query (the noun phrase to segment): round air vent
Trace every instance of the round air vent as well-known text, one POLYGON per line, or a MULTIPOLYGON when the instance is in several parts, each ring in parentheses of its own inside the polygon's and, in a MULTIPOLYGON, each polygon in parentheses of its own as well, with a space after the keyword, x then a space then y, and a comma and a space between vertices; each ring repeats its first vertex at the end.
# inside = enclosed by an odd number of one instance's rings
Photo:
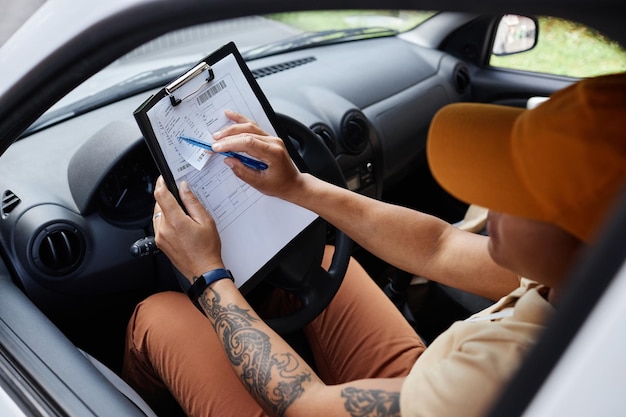
POLYGON ((56 223, 48 226, 39 232, 35 238, 31 250, 32 260, 38 269, 47 274, 58 276, 66 275, 77 269, 80 265, 85 255, 85 241, 83 236, 79 230, 71 224, 65 223, 56 223))
POLYGON ((317 123, 312 126, 311 129, 322 141, 330 151, 334 154, 336 154, 336 145, 334 133, 330 127, 322 123, 317 123))
POLYGON ((341 124, 342 128, 340 141, 345 150, 350 153, 357 154, 363 151, 367 145, 369 138, 369 128, 365 117, 361 112, 354 110, 349 112, 344 116, 341 124))

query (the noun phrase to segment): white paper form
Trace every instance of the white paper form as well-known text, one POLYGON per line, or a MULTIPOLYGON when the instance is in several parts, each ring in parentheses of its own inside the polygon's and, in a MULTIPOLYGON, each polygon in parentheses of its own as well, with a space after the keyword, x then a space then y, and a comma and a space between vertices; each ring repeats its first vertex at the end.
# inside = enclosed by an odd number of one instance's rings
POLYGON ((232 271, 238 286, 242 285, 318 216, 314 213, 279 199, 264 195, 235 176, 223 162, 224 156, 210 153, 181 141, 178 136, 188 136, 213 144, 212 135, 232 122, 223 114, 228 109, 241 113, 258 124, 263 130, 272 135, 276 133, 265 112, 241 70, 234 56, 229 55, 213 65, 214 79, 205 85, 201 76, 176 93, 187 98, 174 107, 167 96, 154 105, 147 113, 157 139, 177 184, 186 179, 195 194, 215 220, 222 242, 222 256, 226 267, 232 271))

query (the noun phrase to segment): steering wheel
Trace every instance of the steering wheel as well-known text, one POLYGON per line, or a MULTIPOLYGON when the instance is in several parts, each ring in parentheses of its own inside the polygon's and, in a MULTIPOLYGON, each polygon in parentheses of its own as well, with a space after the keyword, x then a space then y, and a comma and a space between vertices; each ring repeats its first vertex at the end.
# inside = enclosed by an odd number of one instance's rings
MULTIPOLYGON (((321 265, 329 225, 321 219, 317 219, 313 224, 291 242, 281 253, 278 265, 266 279, 272 285, 293 294, 300 301, 300 308, 289 315, 266 320, 267 324, 280 334, 285 334, 298 330, 318 316, 328 305, 338 290, 345 275, 352 251, 352 240, 340 230, 335 230, 335 251, 328 271, 324 270, 321 265)), ((326 181, 347 188, 343 174, 334 156, 313 131, 293 118, 279 114, 278 117, 290 140, 306 164, 311 174, 326 181)))

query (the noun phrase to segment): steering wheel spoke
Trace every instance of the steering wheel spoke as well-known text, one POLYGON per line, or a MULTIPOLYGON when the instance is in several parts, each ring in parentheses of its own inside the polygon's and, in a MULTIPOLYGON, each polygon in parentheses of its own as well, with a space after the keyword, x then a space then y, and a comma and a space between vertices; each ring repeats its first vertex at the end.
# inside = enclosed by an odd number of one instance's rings
MULTIPOLYGON (((278 266, 268 279, 272 285, 283 289, 300 299, 301 308, 286 317, 268 319, 267 323, 280 334, 286 334, 298 330, 318 316, 330 303, 341 285, 351 256, 352 242, 343 232, 335 229, 335 250, 328 272, 321 267, 321 261, 326 244, 328 224, 320 218, 316 223, 291 242, 280 255, 278 266)), ((345 178, 333 155, 317 137, 314 132, 294 119, 280 114, 279 119, 292 141, 298 142, 296 148, 312 174, 324 180, 346 188, 345 178)))

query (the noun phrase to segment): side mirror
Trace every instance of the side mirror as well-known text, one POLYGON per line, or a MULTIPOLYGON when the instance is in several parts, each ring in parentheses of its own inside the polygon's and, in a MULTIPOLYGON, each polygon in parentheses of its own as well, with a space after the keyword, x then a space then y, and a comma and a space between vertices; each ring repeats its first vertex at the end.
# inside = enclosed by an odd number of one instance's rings
POLYGON ((538 21, 533 17, 522 16, 509 14, 502 17, 498 25, 492 49, 492 53, 497 56, 502 56, 514 54, 527 51, 533 48, 537 44, 538 30, 538 21))

